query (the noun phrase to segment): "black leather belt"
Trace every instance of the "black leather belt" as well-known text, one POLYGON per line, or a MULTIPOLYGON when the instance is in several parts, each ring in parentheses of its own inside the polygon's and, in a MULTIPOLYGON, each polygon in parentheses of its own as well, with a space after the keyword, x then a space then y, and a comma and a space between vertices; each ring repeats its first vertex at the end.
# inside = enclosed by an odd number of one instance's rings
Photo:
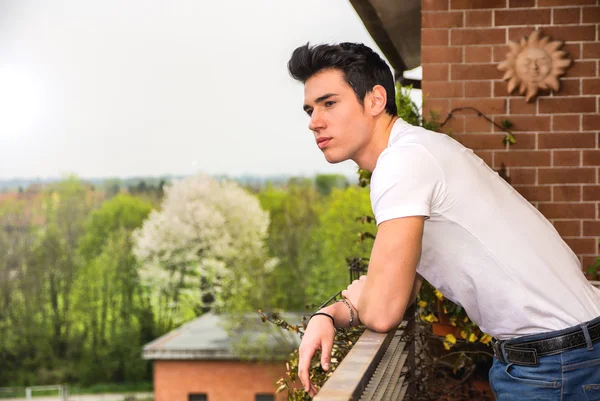
MULTIPOLYGON (((503 363, 513 363, 518 365, 535 366, 539 365, 539 357, 544 356, 557 354, 569 350, 584 347, 587 343, 583 330, 579 328, 571 332, 539 340, 511 343, 511 340, 498 341, 496 340, 492 341, 492 346, 496 357, 503 363), (501 348, 504 343, 505 356, 502 352, 501 348)), ((587 327, 592 344, 600 339, 600 322, 587 327)))

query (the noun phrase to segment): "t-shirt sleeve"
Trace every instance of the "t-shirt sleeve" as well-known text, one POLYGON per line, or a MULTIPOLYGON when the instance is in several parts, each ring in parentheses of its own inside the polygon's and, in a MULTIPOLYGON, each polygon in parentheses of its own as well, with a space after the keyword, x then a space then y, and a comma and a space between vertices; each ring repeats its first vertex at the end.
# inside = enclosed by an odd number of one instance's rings
POLYGON ((381 155, 372 176, 370 193, 373 212, 378 225, 385 221, 397 218, 412 216, 421 216, 430 217, 435 203, 440 196, 444 180, 443 173, 437 161, 426 148, 420 145, 404 145, 387 148, 381 155))

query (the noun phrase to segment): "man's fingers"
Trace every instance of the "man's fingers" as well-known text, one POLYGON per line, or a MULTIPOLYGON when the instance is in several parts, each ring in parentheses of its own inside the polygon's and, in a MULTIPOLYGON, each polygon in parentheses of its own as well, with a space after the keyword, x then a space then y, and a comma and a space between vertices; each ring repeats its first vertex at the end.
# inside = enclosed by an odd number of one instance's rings
POLYGON ((344 290, 341 292, 341 296, 344 298, 347 298, 348 292, 348 290, 344 290))
POLYGON ((310 374, 311 362, 314 355, 318 350, 322 351, 320 361, 324 370, 328 370, 330 367, 331 353, 333 345, 335 330, 327 319, 323 319, 319 322, 315 321, 314 325, 310 324, 307 328, 306 332, 299 349, 298 372, 298 376, 305 391, 312 396, 316 395, 317 390, 310 380, 310 374))
POLYGON ((362 280, 366 280, 367 278, 367 276, 365 275, 361 275, 359 279, 362 280))
POLYGON ((299 352, 298 375, 305 391, 309 392, 311 384, 309 377, 310 363, 312 358, 314 354, 314 349, 300 348, 299 352))
POLYGON ((322 338, 321 349, 321 364, 322 368, 326 371, 329 370, 330 365, 331 355, 333 344, 333 338, 326 337, 328 338, 322 338))

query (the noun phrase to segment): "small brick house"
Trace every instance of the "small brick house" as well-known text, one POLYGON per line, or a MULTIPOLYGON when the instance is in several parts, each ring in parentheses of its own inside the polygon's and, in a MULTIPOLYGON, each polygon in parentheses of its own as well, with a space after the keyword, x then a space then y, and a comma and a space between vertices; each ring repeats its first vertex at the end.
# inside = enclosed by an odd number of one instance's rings
MULTIPOLYGON (((153 360, 154 374, 154 401, 283 401, 288 397, 286 393, 275 394, 276 381, 285 376, 286 369, 284 360, 290 351, 299 344, 299 338, 277 328, 272 323, 263 323, 257 315, 248 317, 243 329, 234 331, 226 329, 227 323, 224 317, 208 313, 160 337, 143 348, 143 358, 153 360), (241 341, 263 347, 260 354, 251 349, 240 355, 239 348, 241 341)), ((290 322, 299 321, 300 317, 286 315, 286 320, 290 322)))

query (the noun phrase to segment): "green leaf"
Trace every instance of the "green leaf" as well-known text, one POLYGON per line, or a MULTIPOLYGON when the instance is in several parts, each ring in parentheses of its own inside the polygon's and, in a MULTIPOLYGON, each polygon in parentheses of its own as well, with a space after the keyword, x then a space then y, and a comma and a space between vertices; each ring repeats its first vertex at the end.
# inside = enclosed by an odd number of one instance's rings
POLYGON ((507 144, 512 145, 517 143, 516 139, 513 135, 509 133, 503 139, 503 144, 505 145, 507 144))

